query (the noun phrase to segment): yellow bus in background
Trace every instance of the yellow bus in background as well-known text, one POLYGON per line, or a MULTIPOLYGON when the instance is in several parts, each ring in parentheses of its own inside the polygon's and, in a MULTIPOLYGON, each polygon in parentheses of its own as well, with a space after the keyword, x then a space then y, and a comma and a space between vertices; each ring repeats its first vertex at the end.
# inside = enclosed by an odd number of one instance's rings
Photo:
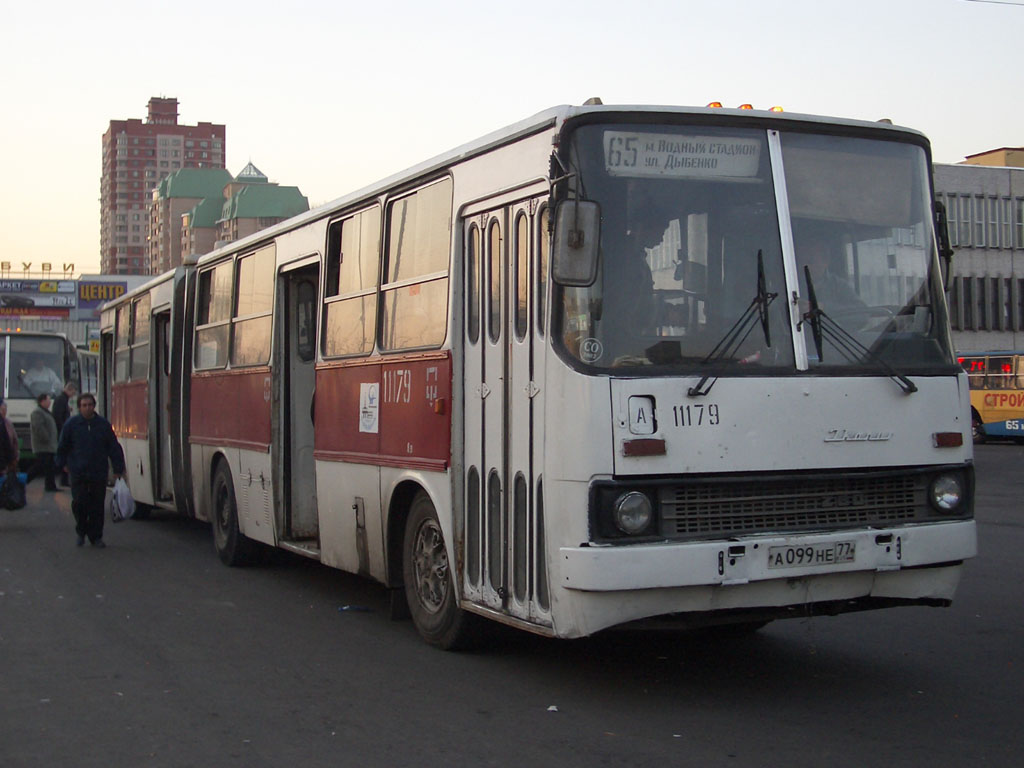
POLYGON ((983 442, 987 438, 1007 438, 1024 440, 1024 351, 993 351, 969 355, 958 356, 958 360, 968 374, 972 415, 972 431, 975 442, 983 442))

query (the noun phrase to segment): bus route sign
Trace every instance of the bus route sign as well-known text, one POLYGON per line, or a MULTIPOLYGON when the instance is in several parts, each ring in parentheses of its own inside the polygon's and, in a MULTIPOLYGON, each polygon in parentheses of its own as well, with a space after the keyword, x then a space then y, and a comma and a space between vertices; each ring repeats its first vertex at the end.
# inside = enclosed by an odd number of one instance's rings
POLYGON ((673 134, 661 134, 608 130, 603 133, 606 171, 613 176, 638 177, 703 178, 749 178, 757 175, 760 160, 761 142, 756 139, 673 134))

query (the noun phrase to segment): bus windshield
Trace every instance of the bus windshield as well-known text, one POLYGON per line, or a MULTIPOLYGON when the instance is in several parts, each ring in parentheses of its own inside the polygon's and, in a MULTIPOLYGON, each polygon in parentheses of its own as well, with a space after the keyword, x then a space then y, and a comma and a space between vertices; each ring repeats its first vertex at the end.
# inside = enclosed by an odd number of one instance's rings
POLYGON ((4 365, 3 374, 6 392, 5 396, 9 398, 28 398, 35 399, 39 394, 47 393, 53 396, 60 392, 64 385, 64 343, 62 339, 27 335, 25 336, 9 335, 6 339, 8 349, 0 359, 0 364, 4 365))
POLYGON ((769 133, 763 129, 643 124, 589 125, 576 129, 569 143, 570 196, 596 201, 601 207, 600 262, 594 284, 559 289, 559 344, 575 359, 596 369, 655 367, 681 373, 702 371, 711 357, 724 374, 796 371, 796 356, 789 312, 798 305, 809 367, 819 372, 877 372, 881 362, 918 373, 953 366, 934 245, 925 150, 913 144, 813 134, 782 134, 777 147, 782 162, 773 164, 769 133), (794 253, 783 254, 780 207, 794 238, 794 253), (797 282, 787 291, 786 259, 797 282), (792 289, 800 291, 797 305, 791 305, 792 289))

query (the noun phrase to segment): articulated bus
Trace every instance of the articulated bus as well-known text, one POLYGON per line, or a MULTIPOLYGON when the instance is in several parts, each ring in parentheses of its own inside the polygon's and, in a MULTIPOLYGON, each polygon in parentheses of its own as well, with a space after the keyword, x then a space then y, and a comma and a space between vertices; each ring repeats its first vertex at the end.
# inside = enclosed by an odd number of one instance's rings
POLYGON ((40 331, 20 331, 7 329, 0 331, 0 393, 8 405, 8 417, 12 422, 19 437, 23 460, 31 456, 30 425, 30 414, 37 406, 37 396, 46 392, 55 398, 67 381, 74 382, 81 392, 82 360, 84 354, 63 333, 40 331))
POLYGON ((210 521, 218 556, 230 566, 251 562, 263 547, 278 547, 384 583, 427 641, 447 649, 467 643, 483 617, 549 636, 576 638, 614 627, 760 626, 773 619, 904 605, 948 605, 976 542, 967 378, 954 357, 943 288, 940 216, 932 202, 929 143, 920 133, 886 124, 747 110, 590 105, 554 108, 181 266, 105 306, 102 324, 103 377, 135 500, 210 521))
POLYGON ((1024 440, 1024 351, 990 351, 963 355, 958 358, 968 376, 970 392, 973 437, 975 442, 984 442, 988 437, 1024 440))

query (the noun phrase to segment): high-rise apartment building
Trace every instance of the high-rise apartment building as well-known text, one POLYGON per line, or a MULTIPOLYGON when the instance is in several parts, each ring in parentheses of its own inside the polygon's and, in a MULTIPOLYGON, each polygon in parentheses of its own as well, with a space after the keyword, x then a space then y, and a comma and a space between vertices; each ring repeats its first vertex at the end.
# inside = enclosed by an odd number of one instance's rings
POLYGON ((148 104, 148 116, 145 122, 140 119, 112 120, 102 140, 102 161, 100 223, 101 271, 105 274, 150 274, 148 236, 152 190, 166 175, 183 168, 225 168, 226 145, 224 125, 202 122, 192 126, 178 124, 178 102, 176 98, 152 98, 148 104))

